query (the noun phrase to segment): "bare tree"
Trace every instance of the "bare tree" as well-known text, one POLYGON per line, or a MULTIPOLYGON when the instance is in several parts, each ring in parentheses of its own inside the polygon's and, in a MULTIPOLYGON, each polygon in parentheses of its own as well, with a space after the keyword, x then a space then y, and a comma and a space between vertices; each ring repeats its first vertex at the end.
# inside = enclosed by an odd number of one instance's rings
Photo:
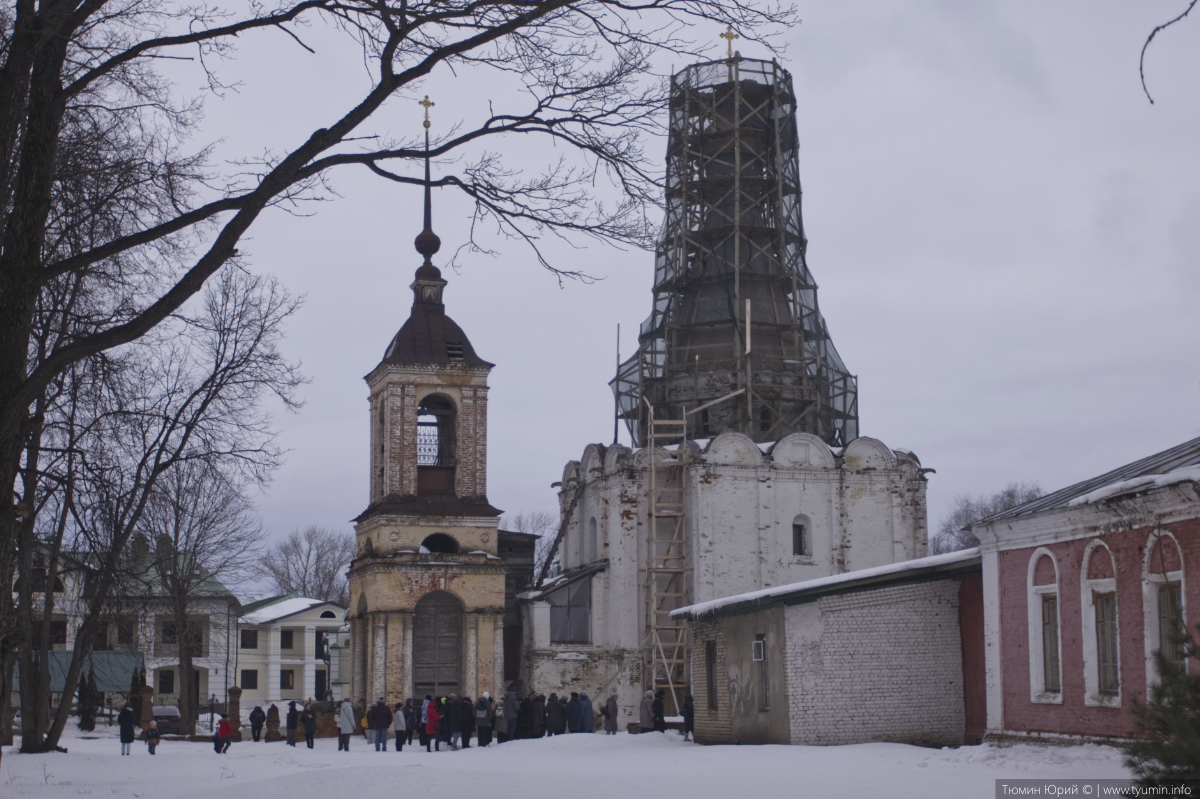
POLYGON ((1145 70, 1145 59, 1147 50, 1157 34, 1181 21, 1188 16, 1200 0, 1189 0, 1186 8, 1179 14, 1170 20, 1155 27, 1147 37, 1142 48, 1139 61, 1139 74, 1143 90, 1150 104, 1154 104, 1154 100, 1150 94, 1146 83, 1145 70))
POLYGON ((302 531, 294 530, 284 539, 273 544, 255 568, 259 576, 269 581, 274 593, 299 595, 347 605, 349 600, 346 572, 355 554, 355 540, 351 533, 339 532, 316 526, 310 526, 302 531))
POLYGON ((193 659, 207 653, 212 644, 211 616, 202 611, 213 609, 212 604, 237 603, 222 582, 236 580, 249 573, 263 540, 263 530, 246 495, 243 479, 222 469, 219 462, 192 459, 175 467, 156 483, 138 526, 156 545, 152 563, 146 571, 129 577, 144 583, 143 596, 164 598, 170 620, 163 622, 163 644, 174 644, 178 653, 179 701, 182 734, 194 734, 198 710, 195 699, 197 688, 193 659))
POLYGON ((976 498, 964 494, 956 497, 949 515, 943 519, 932 543, 933 554, 941 554, 978 546, 980 542, 977 536, 967 528, 973 523, 996 513, 1013 508, 1042 496, 1042 490, 1036 481, 1031 483, 1011 482, 998 492, 990 496, 980 496, 976 498))
POLYGON ((559 526, 559 519, 555 514, 542 510, 524 510, 514 515, 505 514, 501 520, 503 528, 510 531, 533 534, 540 536, 535 544, 534 575, 541 573, 547 557, 551 556, 559 526))
POLYGON ((48 638, 32 633, 36 624, 46 629, 54 596, 23 575, 32 572, 35 553, 44 553, 50 583, 57 577, 56 554, 69 549, 88 563, 88 592, 75 639, 64 695, 72 695, 84 660, 117 601, 135 597, 139 589, 128 580, 127 548, 162 481, 175 469, 196 463, 250 483, 264 482, 281 460, 270 418, 261 401, 271 393, 290 408, 302 379, 278 350, 283 324, 298 305, 273 282, 229 269, 209 287, 195 315, 176 314, 169 324, 128 348, 86 360, 66 374, 76 379, 39 405, 45 411, 23 461, 21 503, 42 503, 19 550, 23 563, 14 612, 23 639, 43 645, 21 647, 18 658, 22 673, 32 676, 21 692, 22 715, 27 722, 21 750, 33 752, 53 749, 66 724, 70 703, 64 701, 50 723, 47 683, 33 682, 33 675, 48 674, 48 638))

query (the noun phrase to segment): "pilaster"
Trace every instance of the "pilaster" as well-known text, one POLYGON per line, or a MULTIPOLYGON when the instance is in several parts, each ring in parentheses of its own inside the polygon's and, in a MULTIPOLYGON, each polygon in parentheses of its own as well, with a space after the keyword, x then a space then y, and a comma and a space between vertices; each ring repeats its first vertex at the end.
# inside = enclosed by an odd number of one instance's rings
POLYGON ((465 664, 465 694, 472 697, 478 697, 479 664, 478 659, 478 629, 480 618, 477 614, 470 613, 465 616, 466 636, 466 650, 464 654, 465 664))
POLYGON ((387 662, 387 615, 380 613, 375 613, 370 616, 371 620, 371 632, 372 638, 370 664, 370 698, 373 702, 376 697, 385 696, 386 690, 387 662))

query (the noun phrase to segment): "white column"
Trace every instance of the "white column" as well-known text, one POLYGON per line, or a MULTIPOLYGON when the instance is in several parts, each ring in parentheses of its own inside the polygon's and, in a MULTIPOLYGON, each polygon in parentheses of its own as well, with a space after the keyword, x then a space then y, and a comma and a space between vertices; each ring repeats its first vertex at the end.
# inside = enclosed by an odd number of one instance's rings
POLYGON ((267 654, 266 661, 266 672, 264 676, 267 702, 277 702, 281 700, 280 681, 280 628, 279 624, 274 624, 262 632, 265 634, 267 654))
POLYGON ((474 698, 478 698, 478 630, 479 616, 470 613, 466 618, 466 624, 465 683, 463 689, 464 694, 474 698))
POLYGON ((304 630, 304 638, 301 651, 304 662, 302 666, 303 695, 306 699, 314 697, 315 690, 316 653, 315 644, 316 644, 315 625, 305 625, 304 630))
POLYGON ((371 691, 367 701, 372 701, 386 694, 386 615, 377 612, 371 618, 371 622, 373 637, 371 651, 371 691))

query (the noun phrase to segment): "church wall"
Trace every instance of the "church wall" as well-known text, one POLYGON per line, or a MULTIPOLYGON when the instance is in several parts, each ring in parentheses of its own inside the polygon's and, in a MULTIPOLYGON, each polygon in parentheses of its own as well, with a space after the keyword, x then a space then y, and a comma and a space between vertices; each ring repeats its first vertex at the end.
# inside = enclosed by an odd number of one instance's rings
POLYGON ((428 516, 387 516, 381 514, 360 522, 355 528, 357 551, 360 556, 366 552, 366 541, 370 538, 373 551, 377 554, 386 555, 408 550, 416 554, 423 540, 434 533, 444 533, 455 539, 462 553, 481 551, 494 556, 497 552, 497 536, 498 520, 491 518, 463 518, 428 516))

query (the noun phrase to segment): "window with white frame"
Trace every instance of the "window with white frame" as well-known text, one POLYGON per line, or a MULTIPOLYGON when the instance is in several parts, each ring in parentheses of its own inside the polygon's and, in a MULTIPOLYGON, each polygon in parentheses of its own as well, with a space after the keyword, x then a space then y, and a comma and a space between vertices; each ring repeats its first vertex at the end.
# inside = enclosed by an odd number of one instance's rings
POLYGON ((1181 632, 1187 628, 1186 580, 1177 540, 1170 531, 1157 530, 1150 534, 1146 544, 1143 568, 1144 654, 1146 665, 1147 689, 1158 680, 1158 671, 1154 655, 1160 649, 1171 659, 1187 668, 1180 641, 1171 632, 1181 632))
POLYGON ((1119 608, 1116 579, 1116 566, 1113 553, 1101 539, 1094 539, 1085 548, 1081 565, 1081 633, 1086 705, 1119 707, 1121 679, 1119 636, 1119 608))
POLYGON ((1042 703, 1062 703, 1061 674, 1060 598, 1057 560, 1047 548, 1038 548, 1028 562, 1027 587, 1029 662, 1031 701, 1042 703))

